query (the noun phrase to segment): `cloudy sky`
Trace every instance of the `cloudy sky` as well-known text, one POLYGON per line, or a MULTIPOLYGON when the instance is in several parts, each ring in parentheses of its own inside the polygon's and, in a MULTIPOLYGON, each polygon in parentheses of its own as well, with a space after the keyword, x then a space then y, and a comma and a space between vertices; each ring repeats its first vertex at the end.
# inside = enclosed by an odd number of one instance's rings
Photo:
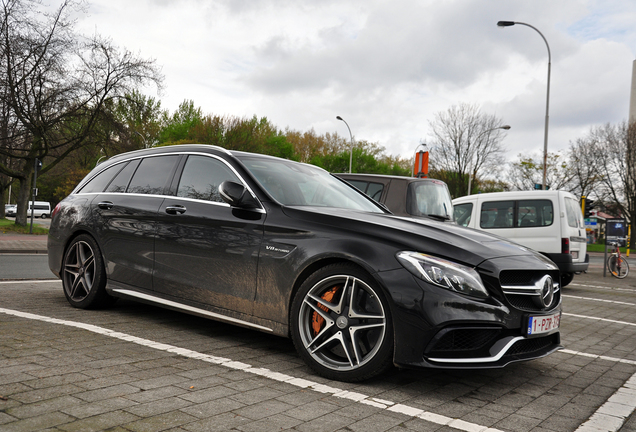
POLYGON ((632 66, 636 54, 636 2, 621 0, 161 0, 89 0, 87 12, 77 23, 77 31, 110 37, 118 45, 147 58, 154 58, 165 74, 165 91, 160 95, 150 88, 146 93, 161 98, 163 108, 174 111, 183 100, 191 100, 207 114, 268 117, 277 127, 335 133, 348 137, 346 126, 335 118, 340 114, 350 126, 355 138, 376 142, 385 147, 389 154, 411 157, 419 143, 428 139, 433 115, 462 103, 477 104, 485 114, 493 114, 512 127, 503 141, 509 160, 521 153, 541 155, 543 148, 548 53, 541 35, 528 26, 496 27, 497 20, 506 20, 529 23, 541 31, 549 43, 552 56, 549 139, 549 151, 567 150, 570 142, 585 135, 591 126, 628 119, 632 66))

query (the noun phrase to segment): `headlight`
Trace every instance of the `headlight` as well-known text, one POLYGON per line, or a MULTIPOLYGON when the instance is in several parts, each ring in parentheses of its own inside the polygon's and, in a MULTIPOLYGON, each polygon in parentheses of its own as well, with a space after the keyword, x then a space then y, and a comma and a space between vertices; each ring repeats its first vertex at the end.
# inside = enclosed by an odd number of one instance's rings
POLYGON ((397 253, 397 259, 404 267, 416 276, 425 281, 444 288, 470 296, 481 298, 488 298, 488 293, 480 278, 479 274, 472 268, 456 263, 421 253, 405 251, 397 253))

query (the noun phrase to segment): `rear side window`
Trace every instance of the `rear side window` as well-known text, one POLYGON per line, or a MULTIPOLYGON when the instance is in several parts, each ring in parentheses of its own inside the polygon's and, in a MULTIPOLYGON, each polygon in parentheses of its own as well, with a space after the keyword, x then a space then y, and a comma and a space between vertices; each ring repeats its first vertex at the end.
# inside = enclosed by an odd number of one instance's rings
POLYGON ((565 201, 566 213, 567 217, 568 225, 575 228, 579 227, 579 222, 582 217, 582 213, 581 209, 576 201, 570 198, 565 197, 565 201))
POLYGON ((480 225, 481 228, 508 228, 513 226, 513 220, 515 201, 496 201, 494 202, 486 202, 482 203, 480 225))
POLYGON ((131 181, 126 193, 149 194, 160 195, 164 193, 166 186, 172 175, 174 166, 178 159, 177 155, 149 157, 142 160, 131 181))
POLYGON ((511 200, 507 201, 482 202, 480 228, 512 228, 535 227, 547 226, 552 225, 554 218, 553 206, 551 200, 511 200))
POLYGON ((473 203, 465 203, 454 205, 454 214, 457 224, 464 226, 468 226, 471 220, 472 211, 473 207, 473 203))
POLYGON ((94 177, 86 184, 82 188, 78 193, 89 193, 102 192, 106 187, 114 176, 127 165, 124 163, 114 165, 106 169, 94 177))
POLYGON ((517 227, 533 227, 548 226, 552 224, 554 216, 552 201, 548 200, 523 200, 518 201, 517 218, 517 227))
POLYGON ((378 202, 380 200, 384 186, 382 183, 369 182, 357 180, 352 180, 346 179, 346 181, 360 190, 378 202))
POLYGON ((241 183, 237 176, 223 163, 213 158, 204 156, 194 156, 190 155, 187 160, 179 184, 177 196, 187 198, 219 202, 223 202, 219 193, 219 185, 226 180, 241 183))

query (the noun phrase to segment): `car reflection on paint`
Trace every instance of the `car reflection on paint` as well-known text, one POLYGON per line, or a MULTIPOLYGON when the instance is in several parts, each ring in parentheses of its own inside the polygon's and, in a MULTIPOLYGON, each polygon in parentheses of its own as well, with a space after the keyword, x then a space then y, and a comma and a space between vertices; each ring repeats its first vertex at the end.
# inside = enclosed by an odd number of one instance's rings
POLYGON ((304 361, 316 372, 330 379, 357 381, 375 376, 393 364, 402 367, 461 368, 494 368, 547 355, 560 347, 558 320, 561 302, 557 267, 540 254, 489 235, 431 218, 413 219, 394 216, 366 195, 320 168, 277 158, 202 145, 178 145, 120 154, 97 166, 54 210, 49 237, 49 267, 63 282, 65 297, 74 308, 97 308, 111 306, 117 298, 132 299, 291 338, 304 361), (552 324, 529 329, 530 321, 552 324))

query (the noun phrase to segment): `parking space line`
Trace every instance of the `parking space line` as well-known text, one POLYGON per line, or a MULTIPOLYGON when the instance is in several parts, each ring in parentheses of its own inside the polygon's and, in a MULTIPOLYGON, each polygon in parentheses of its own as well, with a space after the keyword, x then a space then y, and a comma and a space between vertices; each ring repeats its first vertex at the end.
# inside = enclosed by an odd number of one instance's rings
POLYGON ((604 290, 617 291, 636 292, 636 289, 623 288, 607 286, 592 285, 573 283, 571 283, 567 286, 577 287, 592 288, 604 290))
POLYGON ((429 412, 413 407, 384 400, 373 398, 364 394, 345 390, 262 368, 256 368, 249 364, 221 357, 214 356, 154 341, 115 331, 102 327, 84 323, 53 318, 4 308, 0 308, 0 313, 27 319, 68 326, 77 328, 151 348, 206 362, 257 375, 305 389, 308 389, 359 403, 425 420, 437 424, 468 432, 504 432, 497 429, 491 428, 429 412))
POLYGON ((607 322, 624 325, 629 326, 635 326, 636 328, 636 323, 632 323, 628 322, 613 320, 605 318, 594 317, 575 314, 569 313, 565 313, 565 312, 561 314, 565 316, 570 316, 580 318, 589 319, 599 321, 607 322))
POLYGON ((613 362, 628 364, 636 366, 636 360, 623 359, 612 357, 594 354, 586 353, 578 351, 575 351, 567 349, 562 349, 557 352, 568 354, 586 357, 605 360, 613 362))
POLYGON ((602 299, 593 298, 577 296, 569 295, 563 295, 563 297, 578 299, 594 301, 610 303, 615 304, 632 306, 636 306, 636 303, 631 303, 618 301, 602 299))
POLYGON ((577 428, 576 432, 618 431, 623 425, 625 421, 629 418, 636 408, 636 374, 634 374, 627 382, 604 403, 587 421, 577 428))

